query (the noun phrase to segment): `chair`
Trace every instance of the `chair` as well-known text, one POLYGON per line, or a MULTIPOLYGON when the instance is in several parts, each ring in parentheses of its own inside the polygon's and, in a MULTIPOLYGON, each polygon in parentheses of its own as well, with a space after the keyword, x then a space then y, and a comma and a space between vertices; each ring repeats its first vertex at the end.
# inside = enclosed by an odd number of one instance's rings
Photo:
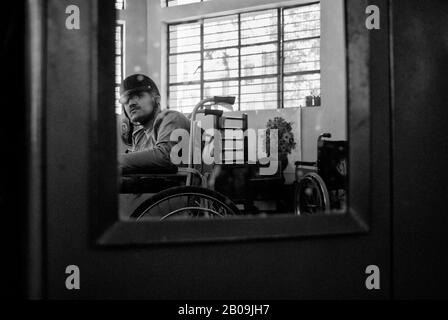
POLYGON ((316 162, 304 162, 300 161, 296 162, 296 174, 295 211, 296 215, 322 213, 328 213, 332 210, 339 210, 343 209, 346 201, 345 197, 347 188, 347 164, 348 146, 347 141, 341 141, 323 140, 333 137, 328 133, 324 133, 318 137, 318 158, 316 162), (303 171, 303 167, 312 167, 311 171, 302 177, 300 173, 303 171))

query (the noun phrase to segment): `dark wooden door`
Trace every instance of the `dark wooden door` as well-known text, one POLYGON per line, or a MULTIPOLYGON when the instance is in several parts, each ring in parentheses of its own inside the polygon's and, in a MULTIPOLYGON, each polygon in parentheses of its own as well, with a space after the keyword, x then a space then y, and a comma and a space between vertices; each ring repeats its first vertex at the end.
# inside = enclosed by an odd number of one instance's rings
MULTIPOLYGON (((115 129, 113 97, 110 89, 103 92, 111 97, 111 114, 98 116, 92 101, 96 101, 96 94, 113 83, 113 79, 100 83, 103 73, 113 78, 113 70, 97 68, 104 52, 113 48, 113 43, 97 46, 99 40, 109 34, 99 27, 110 24, 114 17, 108 14, 102 16, 101 11, 112 12, 112 1, 92 0, 77 0, 81 15, 81 27, 78 31, 65 29, 66 9, 71 0, 34 1, 31 12, 34 41, 29 50, 36 54, 28 58, 41 65, 42 69, 33 69, 32 95, 38 103, 30 104, 29 126, 39 132, 34 157, 30 157, 30 197, 33 201, 28 210, 27 273, 26 292, 33 297, 72 299, 109 298, 180 299, 377 299, 442 296, 448 264, 440 245, 445 240, 444 229, 447 224, 443 195, 447 190, 445 170, 447 143, 443 135, 446 113, 443 84, 447 37, 446 19, 439 18, 447 13, 447 5, 441 0, 423 4, 416 1, 376 1, 382 13, 381 29, 369 31, 369 83, 350 84, 349 90, 365 85, 369 89, 371 141, 370 165, 364 169, 371 172, 370 190, 366 196, 370 201, 366 232, 328 235, 317 233, 313 236, 278 239, 274 237, 247 241, 172 244, 137 246, 132 244, 106 247, 93 244, 98 223, 94 203, 103 208, 114 208, 114 198, 97 198, 98 192, 90 187, 98 175, 91 170, 92 159, 99 156, 92 148, 98 140, 93 119, 110 122, 110 128, 115 129), (370 265, 377 265, 381 272, 381 290, 366 290, 366 267, 370 265), (79 266, 81 290, 67 290, 65 283, 67 277, 66 268, 71 265, 79 266), (393 29, 389 25, 388 16, 392 17, 393 29)), ((348 0, 347 5, 347 25, 364 24, 367 2, 348 0)), ((114 156, 115 136, 110 141, 96 146, 102 157, 114 156)), ((105 161, 104 166, 114 168, 114 161, 105 161)), ((113 182, 102 187, 114 191, 113 182)))
MULTIPOLYGON (((112 76, 113 70, 92 69, 102 57, 99 51, 108 49, 107 44, 102 48, 96 45, 105 32, 101 31, 101 10, 111 10, 110 1, 77 0, 81 15, 81 27, 78 31, 65 29, 66 9, 72 2, 63 0, 50 0, 42 3, 46 18, 42 25, 45 31, 42 49, 44 60, 43 89, 45 94, 42 103, 45 122, 45 176, 41 179, 44 186, 42 214, 44 223, 42 249, 43 254, 42 265, 43 281, 33 283, 45 298, 81 299, 102 298, 187 299, 349 299, 385 299, 391 296, 390 268, 391 243, 389 109, 389 31, 387 19, 383 19, 381 31, 372 31, 369 47, 371 70, 369 87, 371 108, 377 111, 371 114, 372 132, 372 177, 370 193, 365 196, 371 200, 367 232, 333 235, 319 235, 286 239, 270 238, 246 241, 135 246, 131 244, 105 248, 91 244, 96 221, 92 216, 92 199, 113 205, 114 199, 95 199, 96 192, 90 188, 97 175, 90 169, 91 159, 97 155, 92 150, 93 131, 92 114, 94 110, 92 92, 101 91, 102 85, 96 82, 102 72, 112 76), (366 267, 370 265, 377 265, 381 272, 381 290, 366 290, 366 267), (66 268, 71 265, 79 266, 81 290, 67 290, 65 283, 67 277, 66 268)), ((354 5, 355 12, 348 10, 347 22, 362 24, 365 18, 364 6, 354 5)), ((111 121, 111 127, 116 129, 112 116, 94 115, 98 121, 111 121)), ((378 1, 382 11, 388 12, 387 1, 378 1)), ((106 150, 102 144, 97 149, 113 156, 114 150, 106 150)), ((111 21, 106 14, 106 25, 111 21)), ((104 165, 115 166, 114 161, 104 165)), ((114 135, 109 145, 114 145, 114 135)))
MULTIPOLYGON (((445 86, 448 27, 448 3, 444 1, 423 1, 405 0, 375 1, 381 10, 381 29, 370 31, 370 80, 369 84, 372 128, 371 161, 372 182, 368 232, 283 239, 265 239, 247 241, 139 246, 104 247, 92 245, 92 233, 96 225, 91 206, 94 191, 90 188, 94 174, 90 168, 92 135, 92 89, 99 85, 92 76, 92 68, 99 56, 93 46, 101 35, 97 28, 99 12, 110 10, 112 1, 77 0, 81 15, 81 30, 69 32, 65 27, 66 9, 73 2, 63 0, 7 2, 8 28, 3 29, 6 49, 2 52, 2 69, 8 81, 4 86, 8 120, 0 128, 5 141, 2 155, 1 204, 4 225, 8 232, 3 232, 4 251, 2 296, 57 299, 107 298, 184 299, 218 298, 227 299, 249 298, 254 299, 326 299, 447 298, 447 255, 444 249, 447 239, 445 230, 448 225, 446 210, 448 147, 445 131, 447 115, 445 86), (365 288, 365 267, 376 264, 381 269, 381 289, 370 291, 365 288), (81 273, 81 289, 69 291, 65 285, 68 265, 78 265, 81 273)), ((355 14, 347 8, 347 23, 364 22, 366 2, 348 0, 348 4, 362 3, 355 14)), ((113 70, 99 70, 111 76, 113 70)), ((105 204, 114 199, 98 199, 105 204)))
POLYGON ((393 186, 394 184, 393 220, 393 270, 396 298, 448 298, 447 284, 448 256, 446 252, 448 218, 446 196, 448 192, 448 175, 447 171, 448 157, 447 121, 448 117, 447 101, 448 47, 448 3, 444 1, 393 1, 393 11, 394 37, 393 52, 394 66, 393 70, 394 80, 394 145, 393 186))

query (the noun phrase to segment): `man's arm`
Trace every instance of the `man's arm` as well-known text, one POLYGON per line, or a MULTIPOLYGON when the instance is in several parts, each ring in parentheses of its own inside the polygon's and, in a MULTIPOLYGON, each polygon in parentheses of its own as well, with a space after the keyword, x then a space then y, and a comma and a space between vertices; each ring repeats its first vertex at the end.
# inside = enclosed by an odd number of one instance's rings
POLYGON ((164 172, 177 169, 172 163, 170 157, 171 149, 176 143, 169 140, 172 132, 177 129, 189 130, 189 121, 181 114, 172 112, 165 115, 155 133, 157 138, 155 146, 152 149, 133 153, 124 154, 119 157, 119 164, 122 170, 122 174, 138 173, 145 172, 149 173, 164 172))

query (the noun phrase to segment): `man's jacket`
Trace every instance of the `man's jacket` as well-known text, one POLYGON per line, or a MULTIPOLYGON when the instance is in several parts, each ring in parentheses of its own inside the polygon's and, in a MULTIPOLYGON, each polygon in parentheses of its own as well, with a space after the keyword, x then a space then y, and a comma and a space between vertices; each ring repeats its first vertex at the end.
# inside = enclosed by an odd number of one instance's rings
POLYGON ((172 110, 166 110, 159 113, 155 120, 152 128, 146 129, 142 127, 137 129, 133 134, 133 143, 129 153, 121 155, 119 159, 119 163, 122 170, 122 174, 149 172, 169 172, 175 167, 172 163, 170 157, 171 149, 177 143, 170 140, 171 135, 174 130, 179 129, 190 130, 190 122, 182 113, 172 110))

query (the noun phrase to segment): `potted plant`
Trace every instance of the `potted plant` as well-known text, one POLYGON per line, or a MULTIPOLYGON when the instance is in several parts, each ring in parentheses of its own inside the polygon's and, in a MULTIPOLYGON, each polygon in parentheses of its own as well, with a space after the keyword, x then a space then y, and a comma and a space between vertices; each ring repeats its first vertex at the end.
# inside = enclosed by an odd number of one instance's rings
POLYGON ((282 173, 286 168, 288 164, 288 154, 291 154, 292 150, 296 148, 296 144, 292 127, 293 122, 287 122, 284 118, 280 117, 276 117, 272 120, 271 118, 268 122, 266 126, 267 129, 266 134, 266 146, 267 150, 270 150, 270 131, 274 129, 278 129, 278 156, 281 166, 282 173))

